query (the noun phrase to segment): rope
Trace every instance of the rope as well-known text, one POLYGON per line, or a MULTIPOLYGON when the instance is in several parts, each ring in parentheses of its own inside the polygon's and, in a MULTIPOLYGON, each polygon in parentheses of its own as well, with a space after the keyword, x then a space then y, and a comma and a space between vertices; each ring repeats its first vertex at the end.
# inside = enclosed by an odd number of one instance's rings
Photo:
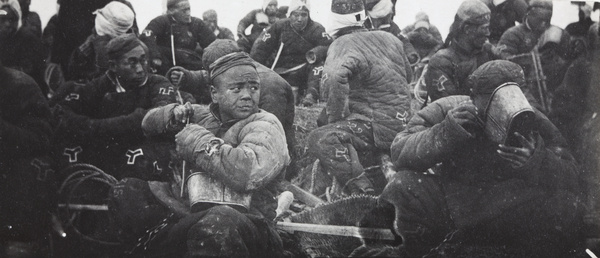
MULTIPOLYGON (((118 180, 113 176, 106 173, 97 167, 90 164, 78 163, 69 166, 63 170, 63 173, 67 173, 73 171, 62 183, 58 191, 59 196, 60 196, 68 191, 65 202, 66 206, 64 210, 66 213, 67 222, 65 224, 70 227, 77 236, 86 241, 108 246, 120 246, 121 242, 113 242, 97 239, 84 234, 73 224, 77 217, 77 213, 71 213, 69 207, 76 191, 78 189, 86 182, 97 182, 105 185, 111 187, 118 183, 118 180)), ((60 214, 58 210, 56 214, 60 214)))

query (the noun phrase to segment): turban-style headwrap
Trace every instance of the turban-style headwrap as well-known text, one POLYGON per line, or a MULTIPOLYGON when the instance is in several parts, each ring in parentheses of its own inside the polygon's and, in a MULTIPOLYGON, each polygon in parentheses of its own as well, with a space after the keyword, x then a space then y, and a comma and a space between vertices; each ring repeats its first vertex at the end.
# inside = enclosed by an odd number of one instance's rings
POLYGON ((287 14, 288 18, 290 16, 292 12, 300 10, 305 10, 309 12, 310 12, 310 2, 307 0, 291 0, 288 10, 287 14))
POLYGON ((375 19, 380 18, 386 17, 388 15, 392 13, 393 5, 393 3, 389 0, 381 0, 375 4, 371 9, 367 11, 368 16, 375 19))
POLYGON ((237 66, 247 65, 251 66, 256 69, 254 62, 246 53, 242 52, 236 52, 225 55, 219 58, 208 66, 211 82, 213 82, 215 78, 230 69, 237 66))
POLYGON ((107 47, 107 53, 109 60, 117 60, 123 56, 126 53, 130 51, 138 46, 142 46, 142 47, 147 54, 148 52, 147 46, 143 42, 138 39, 136 35, 131 33, 127 33, 114 38, 108 42, 107 47))
POLYGON ((96 16, 95 21, 95 29, 97 34, 101 36, 107 35, 114 38, 127 32, 131 28, 133 24, 135 19, 135 15, 132 9, 128 6, 120 2, 114 1, 108 3, 105 7, 94 12, 96 16))
POLYGON ((327 33, 331 35, 336 35, 339 30, 346 27, 358 27, 362 26, 367 17, 366 16, 363 0, 332 0, 331 9, 332 13, 330 15, 330 31, 327 33))
MULTIPOLYGON (((17 30, 22 27, 22 15, 20 5, 18 1, 19 0, 1 0, 0 3, 0 8, 9 7, 17 16, 18 21, 17 30)), ((6 15, 8 14, 3 14, 6 15)))

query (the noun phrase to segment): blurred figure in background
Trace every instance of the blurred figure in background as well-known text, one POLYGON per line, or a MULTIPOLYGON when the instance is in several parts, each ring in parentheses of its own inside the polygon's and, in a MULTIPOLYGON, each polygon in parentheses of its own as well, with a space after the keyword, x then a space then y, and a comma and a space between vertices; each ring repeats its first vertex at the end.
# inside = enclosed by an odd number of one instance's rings
POLYGON ((583 2, 583 4, 579 4, 579 8, 578 13, 579 21, 569 24, 565 29, 569 34, 570 36, 583 37, 587 37, 589 28, 595 23, 591 20, 592 7, 583 2))
POLYGON ((104 7, 94 12, 96 16, 93 34, 88 37, 85 42, 74 51, 69 62, 69 69, 73 80, 79 81, 84 83, 90 81, 95 78, 103 75, 107 70, 109 65, 107 53, 107 45, 110 40, 126 33, 133 25, 135 19, 135 15, 132 9, 121 2, 114 1, 109 3, 104 7))
POLYGON ((325 28, 319 23, 311 19, 310 14, 310 3, 305 0, 292 0, 288 12, 290 18, 277 21, 262 34, 256 41, 252 49, 250 56, 259 63, 272 68, 285 79, 291 85, 299 88, 298 97, 304 96, 306 90, 309 73, 312 69, 311 65, 307 64, 306 55, 307 52, 317 46, 327 46, 332 43, 332 38, 325 32, 325 28))
POLYGON ((57 187, 52 159, 49 158, 50 142, 52 133, 51 122, 51 116, 47 101, 33 79, 23 72, 5 67, 0 63, 0 178, 0 242, 0 257, 47 257, 51 250, 49 241, 50 227, 50 212, 56 210, 56 193, 57 187))
POLYGON ((181 66, 187 69, 196 70, 202 69, 202 49, 205 48, 216 39, 212 30, 199 18, 190 16, 190 4, 188 0, 167 0, 167 13, 155 18, 149 23, 140 36, 140 38, 148 47, 150 51, 150 56, 152 61, 151 66, 156 69, 158 74, 164 75, 172 67, 176 65, 181 66))
MULTIPOLYGON (((56 32, 54 36, 51 52, 51 58, 50 63, 59 64, 66 80, 73 79, 68 69, 68 63, 71 55, 75 49, 85 42, 88 36, 92 34, 95 20, 94 12, 108 4, 111 0, 88 0, 84 1, 78 0, 61 0, 61 5, 58 14, 58 19, 56 23, 56 32)), ((137 35, 138 31, 137 23, 134 20, 134 24, 130 30, 137 35)), ((133 10, 133 6, 126 0, 116 0, 127 5, 133 10)))
POLYGON ((416 22, 406 27, 401 31, 405 34, 412 44, 421 58, 422 59, 430 56, 434 54, 438 49, 442 47, 444 43, 441 35, 439 31, 436 26, 432 25, 429 20, 429 16, 423 12, 418 12, 415 18, 416 22))
POLYGON ((250 53, 252 46, 263 30, 267 29, 272 24, 281 19, 286 18, 286 12, 280 13, 278 9, 278 0, 263 0, 263 5, 261 9, 257 9, 250 12, 240 20, 237 29, 238 43, 245 52, 250 53), (245 31, 249 26, 252 26, 250 34, 247 35, 245 31))
POLYGON ((217 38, 218 39, 230 39, 234 40, 234 36, 232 32, 227 28, 218 26, 218 20, 217 13, 216 11, 211 9, 204 12, 202 17, 204 21, 217 38))
POLYGON ((31 0, 19 0, 20 8, 21 6, 22 16, 22 24, 23 28, 31 31, 35 36, 40 37, 42 36, 42 26, 41 22, 40 17, 36 12, 30 11, 29 7, 30 9, 31 0))
POLYGON ((490 25, 490 35, 489 39, 492 44, 496 44, 506 30, 516 25, 516 22, 523 23, 526 14, 528 10, 528 0, 480 0, 487 5, 491 12, 490 25))
POLYGON ((43 46, 40 36, 33 35, 31 31, 22 27, 21 10, 17 0, 8 0, 0 3, 0 60, 4 66, 24 72, 33 78, 41 89, 45 97, 49 91, 44 81, 44 73, 46 53, 43 46))

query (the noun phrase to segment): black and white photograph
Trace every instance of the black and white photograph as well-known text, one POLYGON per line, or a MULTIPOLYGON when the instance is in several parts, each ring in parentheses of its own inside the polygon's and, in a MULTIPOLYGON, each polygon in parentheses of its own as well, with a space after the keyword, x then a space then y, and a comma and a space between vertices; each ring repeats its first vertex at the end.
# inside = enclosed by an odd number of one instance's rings
POLYGON ((600 252, 600 0, 35 0, 0 0, 0 257, 15 258, 227 257, 288 258, 338 257, 461 258, 532 257, 597 258, 600 252))

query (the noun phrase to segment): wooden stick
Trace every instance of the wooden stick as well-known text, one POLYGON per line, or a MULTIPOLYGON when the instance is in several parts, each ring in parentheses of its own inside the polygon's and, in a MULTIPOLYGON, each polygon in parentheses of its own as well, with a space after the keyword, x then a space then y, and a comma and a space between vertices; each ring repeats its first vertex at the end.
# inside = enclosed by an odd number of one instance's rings
POLYGON ((63 208, 67 208, 72 210, 89 211, 108 211, 108 205, 103 205, 83 204, 68 204, 60 203, 59 202, 58 207, 63 208))
POLYGON ((282 50, 284 46, 284 44, 282 41, 281 43, 276 56, 271 68, 271 70, 275 70, 274 69, 278 61, 281 54, 282 50))
POLYGON ((321 234, 362 238, 385 240, 395 240, 396 236, 392 233, 390 229, 347 226, 312 224, 303 223, 285 222, 277 222, 276 228, 290 232, 297 232, 295 231, 303 232, 321 234))

